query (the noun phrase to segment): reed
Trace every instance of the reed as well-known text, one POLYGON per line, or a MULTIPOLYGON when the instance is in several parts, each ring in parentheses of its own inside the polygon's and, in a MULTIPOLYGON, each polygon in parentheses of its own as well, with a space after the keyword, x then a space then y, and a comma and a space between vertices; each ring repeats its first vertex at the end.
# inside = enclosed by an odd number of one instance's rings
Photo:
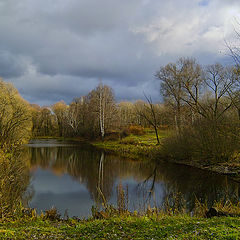
MULTIPOLYGON (((211 206, 207 203, 207 199, 201 201, 196 198, 194 206, 191 210, 187 209, 187 203, 184 197, 180 192, 171 194, 167 197, 159 207, 155 200, 152 207, 149 202, 142 205, 139 205, 139 209, 135 210, 134 212, 130 212, 129 205, 128 186, 123 187, 121 183, 117 186, 117 206, 114 206, 108 203, 105 198, 102 204, 103 208, 100 212, 97 208, 92 208, 95 210, 92 218, 102 218, 104 219, 112 217, 127 216, 141 217, 144 216, 149 217, 153 217, 157 219, 162 218, 168 216, 185 216, 201 218, 209 217, 208 213, 209 209, 213 209, 217 211, 215 216, 240 216, 240 204, 239 200, 235 198, 231 198, 228 195, 223 199, 219 201, 215 201, 211 206)), ((148 195, 144 198, 149 200, 148 195)))

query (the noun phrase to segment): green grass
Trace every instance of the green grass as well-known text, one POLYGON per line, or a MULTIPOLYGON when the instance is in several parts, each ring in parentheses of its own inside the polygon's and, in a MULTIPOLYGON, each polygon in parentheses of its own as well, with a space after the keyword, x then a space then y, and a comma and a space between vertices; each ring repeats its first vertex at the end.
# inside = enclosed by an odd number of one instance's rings
MULTIPOLYGON (((120 139, 108 140, 102 141, 100 140, 91 142, 92 145, 110 152, 116 153, 123 157, 135 159, 152 159, 159 155, 160 148, 161 146, 157 144, 156 136, 154 130, 149 128, 146 128, 143 135, 136 135, 132 134, 124 138, 120 139)), ((34 137, 34 139, 48 139, 69 140, 81 142, 87 142, 90 141, 80 137, 78 138, 74 138, 54 137, 34 137)), ((171 130, 159 130, 159 137, 160 141, 165 138, 171 134, 171 130)))
MULTIPOLYGON (((141 135, 134 135, 132 134, 122 139, 116 140, 109 140, 93 142, 92 145, 96 146, 96 147, 104 149, 111 152, 117 153, 122 156, 134 159, 139 159, 137 158, 146 159, 152 159, 159 155, 160 150, 161 146, 157 144, 155 133, 154 131, 150 129, 146 129, 145 134, 141 135)), ((170 132, 166 130, 163 130, 159 131, 159 137, 160 141, 168 136, 169 136, 170 132)))
POLYGON ((240 239, 240 218, 235 218, 227 217, 207 219, 203 218, 193 218, 186 216, 182 216, 168 217, 166 216, 159 219, 153 219, 146 217, 118 217, 100 220, 90 220, 78 222, 74 220, 69 220, 66 222, 58 222, 44 221, 40 219, 0 223, 0 239, 240 239))

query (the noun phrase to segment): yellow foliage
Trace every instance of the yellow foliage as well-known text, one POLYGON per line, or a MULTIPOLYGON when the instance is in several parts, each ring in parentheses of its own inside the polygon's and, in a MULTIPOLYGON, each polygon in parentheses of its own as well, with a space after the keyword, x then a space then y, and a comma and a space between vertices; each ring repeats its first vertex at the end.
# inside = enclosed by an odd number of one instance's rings
POLYGON ((13 85, 5 82, 0 79, 0 110, 1 108, 0 117, 0 146, 2 147, 6 146, 8 148, 12 148, 20 145, 24 143, 29 139, 31 132, 32 125, 31 116, 30 106, 29 106, 28 102, 23 99, 13 85))

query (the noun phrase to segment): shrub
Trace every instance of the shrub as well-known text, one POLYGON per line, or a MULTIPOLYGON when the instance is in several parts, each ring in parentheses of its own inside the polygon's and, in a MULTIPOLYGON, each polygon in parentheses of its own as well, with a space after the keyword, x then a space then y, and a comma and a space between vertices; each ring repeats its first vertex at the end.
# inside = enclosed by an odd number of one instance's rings
POLYGON ((120 133, 120 137, 121 139, 126 137, 130 135, 129 134, 128 129, 124 128, 120 133))
POLYGON ((128 129, 129 134, 138 135, 143 135, 144 134, 144 130, 143 127, 134 125, 131 125, 128 129))
POLYGON ((118 132, 112 131, 114 132, 110 132, 106 134, 104 140, 110 141, 109 140, 111 141, 118 140, 120 136, 120 133, 118 132))
POLYGON ((171 137, 166 139, 163 143, 163 152, 165 156, 180 160, 186 159, 191 160, 203 160, 209 163, 225 162, 236 158, 237 152, 239 152, 240 143, 239 138, 239 130, 238 123, 227 119, 223 119, 217 123, 212 122, 205 119, 199 119, 191 126, 183 127, 180 132, 171 137))

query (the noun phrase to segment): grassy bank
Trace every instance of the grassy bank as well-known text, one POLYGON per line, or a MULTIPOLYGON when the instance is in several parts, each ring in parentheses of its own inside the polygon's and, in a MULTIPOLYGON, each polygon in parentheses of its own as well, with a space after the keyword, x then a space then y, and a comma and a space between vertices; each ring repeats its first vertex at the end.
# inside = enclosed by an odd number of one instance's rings
POLYGON ((186 216, 180 216, 168 217, 166 216, 158 219, 145 217, 117 217, 108 219, 80 221, 72 220, 55 222, 57 221, 42 220, 39 218, 32 220, 28 219, 20 221, 8 222, 0 223, 0 239, 240 239, 240 218, 226 217, 208 219, 202 218, 193 218, 186 216))
MULTIPOLYGON (((145 133, 141 135, 137 135, 131 134, 125 138, 114 140, 96 141, 92 142, 92 145, 97 146, 95 147, 101 148, 107 151, 119 154, 120 156, 135 159, 152 159, 157 157, 160 153, 161 146, 157 144, 156 137, 154 131, 150 129, 145 129, 145 133)), ((170 135, 170 131, 164 130, 160 130, 159 133, 159 137, 160 141, 170 135)))

